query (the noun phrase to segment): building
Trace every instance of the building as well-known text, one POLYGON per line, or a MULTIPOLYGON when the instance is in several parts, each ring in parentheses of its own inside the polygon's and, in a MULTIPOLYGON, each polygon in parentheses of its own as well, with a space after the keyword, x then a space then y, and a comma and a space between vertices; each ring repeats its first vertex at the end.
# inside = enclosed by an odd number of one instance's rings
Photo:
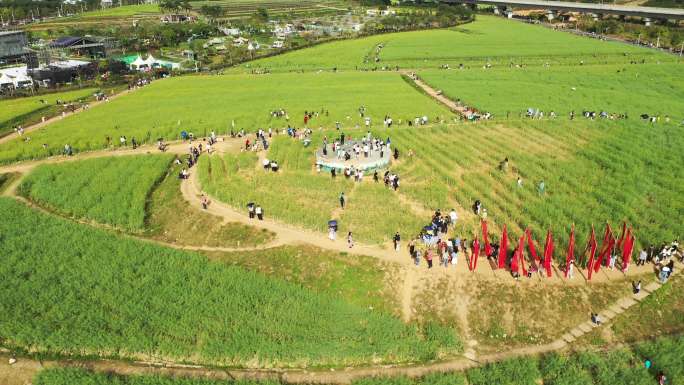
POLYGON ((0 31, 0 60, 7 61, 19 59, 28 52, 27 48, 28 42, 26 35, 23 31, 0 31))
POLYGON ((84 37, 65 36, 57 39, 50 43, 50 48, 55 48, 69 51, 70 55, 94 58, 101 58, 106 56, 105 40, 102 39, 88 36, 84 37))

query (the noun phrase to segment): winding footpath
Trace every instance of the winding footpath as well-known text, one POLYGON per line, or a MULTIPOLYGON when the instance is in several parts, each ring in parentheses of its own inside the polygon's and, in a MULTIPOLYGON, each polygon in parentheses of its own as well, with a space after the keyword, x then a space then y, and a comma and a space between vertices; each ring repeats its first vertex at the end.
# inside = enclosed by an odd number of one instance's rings
MULTIPOLYGON (((503 352, 478 356, 474 348, 477 342, 466 337, 466 350, 463 357, 441 362, 433 362, 414 365, 389 365, 321 370, 289 369, 240 369, 214 368, 165 362, 136 362, 117 360, 54 360, 40 361, 23 358, 13 365, 7 365, 8 351, 0 351, 5 357, 0 362, 0 381, 4 373, 15 373, 17 378, 30 378, 43 368, 63 366, 75 366, 103 372, 111 372, 123 375, 138 374, 153 374, 197 377, 215 379, 275 379, 284 383, 303 384, 347 384, 359 378, 373 376, 400 376, 417 377, 436 372, 460 371, 492 362, 515 357, 540 354, 566 348, 579 338, 599 326, 588 320, 573 328, 556 340, 544 345, 524 347, 503 352)), ((505 270, 494 270, 483 260, 476 272, 468 272, 465 263, 460 263, 456 269, 427 271, 424 267, 416 267, 406 254, 397 253, 390 248, 373 245, 356 244, 351 251, 343 241, 331 241, 323 234, 305 230, 270 219, 261 221, 250 219, 246 214, 213 199, 206 212, 230 222, 242 223, 274 232, 277 237, 273 242, 260 248, 289 244, 309 244, 327 250, 371 256, 383 261, 400 265, 405 275, 401 297, 402 317, 408 321, 412 318, 411 302, 416 277, 424 277, 429 274, 457 276, 465 274, 475 274, 478 279, 493 279, 516 284, 505 270)), ((95 158, 160 153, 149 146, 131 150, 107 150, 81 153, 71 157, 57 157, 0 167, 0 173, 15 172, 24 176, 38 165, 60 163, 95 158)), ((599 313, 606 323, 646 298, 660 288, 661 284, 654 282, 645 286, 638 295, 625 296, 599 313)), ((191 177, 181 183, 181 194, 190 205, 198 210, 202 210, 200 198, 203 194, 197 173, 193 170, 191 177)), ((209 247, 188 247, 127 235, 122 235, 179 249, 221 251, 254 250, 259 248, 234 249, 209 247)), ((557 273, 553 279, 535 278, 542 284, 580 285, 586 283, 585 279, 565 280, 557 273)), ((239 151, 241 140, 229 140, 215 145, 218 154, 205 156, 217 156, 222 153, 239 151)), ((610 272, 603 270, 594 280, 598 282, 625 278, 625 274, 616 271, 610 272)), ((36 206, 16 195, 16 188, 21 182, 21 177, 13 181, 3 194, 21 200, 30 205, 36 206)), ((185 154, 188 148, 187 143, 174 143, 169 146, 168 153, 185 154)), ((631 266, 628 276, 649 273, 653 266, 631 266)), ((105 226, 83 221, 85 225, 105 226)), ((676 273, 682 265, 677 263, 676 273)))

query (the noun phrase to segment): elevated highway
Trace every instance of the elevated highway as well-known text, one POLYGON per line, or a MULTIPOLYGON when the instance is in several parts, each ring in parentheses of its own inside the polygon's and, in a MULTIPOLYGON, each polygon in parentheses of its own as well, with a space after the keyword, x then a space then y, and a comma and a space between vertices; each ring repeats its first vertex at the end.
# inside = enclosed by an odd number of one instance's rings
POLYGON ((632 6, 609 4, 587 3, 556 1, 536 0, 440 0, 444 3, 461 4, 479 4, 490 5, 505 9, 541 9, 554 12, 575 12, 599 15, 613 15, 639 17, 645 19, 678 20, 684 20, 684 9, 632 6))

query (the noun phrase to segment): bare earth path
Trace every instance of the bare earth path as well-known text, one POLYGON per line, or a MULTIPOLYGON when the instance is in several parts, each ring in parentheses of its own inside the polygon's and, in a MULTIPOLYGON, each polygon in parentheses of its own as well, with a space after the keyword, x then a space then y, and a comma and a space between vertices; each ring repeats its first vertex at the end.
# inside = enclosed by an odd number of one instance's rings
POLYGON ((444 105, 450 109, 450 110, 463 116, 467 116, 467 110, 462 106, 450 99, 445 96, 440 92, 436 90, 423 81, 417 76, 413 76, 410 72, 406 71, 402 71, 402 74, 406 75, 412 80, 414 84, 420 88, 431 97, 440 103, 444 105))
MULTIPOLYGON (((347 384, 358 378, 372 376, 403 376, 416 377, 435 372, 459 371, 483 364, 513 357, 538 354, 562 349, 597 326, 589 321, 578 325, 557 340, 545 345, 524 347, 494 354, 476 356, 474 350, 475 341, 468 340, 466 331, 466 357, 447 361, 403 366, 381 366, 362 368, 346 368, 335 370, 239 370, 180 365, 167 362, 138 362, 107 360, 86 361, 72 360, 42 362, 21 358, 17 364, 9 366, 6 359, 0 360, 0 380, 7 378, 20 380, 30 378, 43 367, 74 366, 89 368, 96 371, 113 372, 120 374, 156 374, 179 375, 218 379, 250 378, 259 379, 278 379, 286 383, 337 384, 347 384)), ((455 268, 439 272, 425 270, 423 266, 415 268, 404 250, 401 254, 378 246, 358 244, 350 251, 356 254, 367 255, 400 265, 406 274, 401 295, 403 319, 410 320, 412 316, 411 303, 416 279, 434 274, 460 276, 471 274, 478 279, 496 279, 513 285, 517 283, 504 271, 494 271, 482 260, 476 272, 468 272, 465 260, 455 268)), ((213 199, 207 211, 228 221, 242 223, 269 230, 277 234, 276 242, 267 246, 287 244, 307 243, 324 249, 348 253, 349 249, 343 240, 331 241, 323 234, 305 230, 269 219, 261 221, 249 219, 247 215, 213 199)), ((72 157, 58 157, 0 167, 0 172, 18 172, 24 175, 40 164, 65 162, 92 158, 157 153, 151 146, 131 150, 105 150, 78 154, 72 157)), ((623 297, 611 306, 600 312, 603 319, 607 322, 656 291, 661 285, 655 282, 645 286, 640 294, 623 297)), ((190 205, 202 211, 200 197, 202 193, 197 174, 194 169, 190 178, 181 182, 181 193, 190 205)), ((540 284, 578 285, 587 282, 579 275, 573 280, 566 280, 557 275, 551 279, 539 279, 540 284)), ((219 153, 239 151, 241 140, 228 140, 215 146, 219 153)), ((616 271, 608 272, 604 270, 594 278, 597 282, 625 278, 625 274, 616 271)), ((169 146, 168 153, 186 154, 188 143, 178 143, 169 146)), ((633 265, 627 275, 637 275, 651 272, 652 266, 637 267, 633 265)), ((201 247, 194 248, 160 243, 171 247, 202 250, 229 250, 233 249, 201 247)), ((15 196, 15 190, 20 182, 20 177, 4 193, 8 196, 15 196)), ((467 318, 461 321, 467 329, 467 318)), ((8 381, 1 384, 13 384, 8 381)), ((679 271, 680 263, 675 271, 679 271)))

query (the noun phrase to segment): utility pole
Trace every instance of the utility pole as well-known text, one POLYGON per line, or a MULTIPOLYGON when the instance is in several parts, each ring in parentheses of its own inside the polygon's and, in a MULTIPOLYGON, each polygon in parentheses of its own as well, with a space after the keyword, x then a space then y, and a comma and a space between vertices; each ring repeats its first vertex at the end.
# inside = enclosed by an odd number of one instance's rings
POLYGON ((684 50, 684 42, 682 42, 680 49, 680 55, 678 56, 682 57, 684 50))
POLYGON ((656 48, 659 48, 659 43, 660 37, 658 34, 657 39, 656 48))

